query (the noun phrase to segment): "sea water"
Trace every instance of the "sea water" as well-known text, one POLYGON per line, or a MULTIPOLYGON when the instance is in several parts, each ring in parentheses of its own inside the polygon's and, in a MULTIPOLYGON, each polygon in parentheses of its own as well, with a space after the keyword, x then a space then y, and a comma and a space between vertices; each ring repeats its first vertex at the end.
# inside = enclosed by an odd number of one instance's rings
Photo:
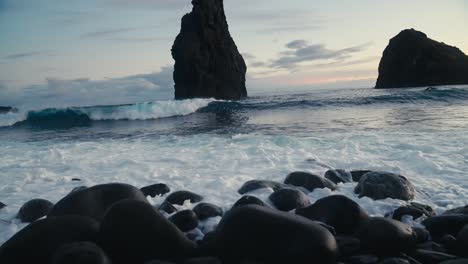
MULTIPOLYGON (((329 169, 368 169, 394 172, 406 176, 417 188, 416 201, 430 205, 439 213, 448 209, 468 204, 468 87, 447 87, 382 90, 368 89, 322 89, 275 95, 255 95, 241 102, 218 101, 210 99, 199 99, 176 101, 158 101, 116 106, 78 107, 29 111, 25 109, 0 116, 0 201, 8 205, 0 213, 0 245, 25 226, 14 218, 22 204, 33 198, 43 198, 56 202, 75 187, 114 182, 128 183, 140 187, 156 183, 165 183, 173 190, 188 190, 204 195, 205 201, 216 204, 227 210, 242 196, 236 192, 244 182, 254 179, 283 181, 287 174, 294 171, 306 171, 322 175, 329 169)), ((309 194, 311 201, 333 194, 344 194, 356 201, 372 215, 381 216, 387 215, 405 202, 391 199, 376 201, 366 198, 359 198, 353 192, 356 183, 339 184, 337 191, 325 189, 317 190, 309 194)), ((199 225, 202 232, 206 232, 214 228, 220 218, 213 218, 199 225)), ((264 189, 252 193, 265 201, 272 190, 264 189)), ((148 198, 153 205, 161 203, 164 197, 148 198)), ((416 226, 419 222, 407 219, 408 223, 416 226)), ((194 207, 189 202, 183 208, 194 207)))

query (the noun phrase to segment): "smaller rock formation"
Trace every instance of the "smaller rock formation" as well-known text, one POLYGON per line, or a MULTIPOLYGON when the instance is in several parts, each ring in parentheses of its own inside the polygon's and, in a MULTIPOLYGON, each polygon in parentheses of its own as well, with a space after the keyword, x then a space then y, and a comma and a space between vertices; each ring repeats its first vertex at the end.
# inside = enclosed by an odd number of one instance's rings
POLYGON ((245 85, 247 68, 244 60, 238 50, 229 32, 223 5, 223 0, 192 0, 193 8, 191 13, 185 15, 182 19, 181 31, 177 37, 172 48, 172 56, 175 61, 174 71, 175 93, 175 99, 200 98, 212 98, 228 100, 238 100, 247 96, 246 86, 245 85))
POLYGON ((426 34, 412 29, 403 31, 391 39, 383 54, 379 67, 379 76, 377 81, 376 88, 395 88, 446 85, 453 85, 468 84, 468 57, 459 49, 431 39, 426 34))

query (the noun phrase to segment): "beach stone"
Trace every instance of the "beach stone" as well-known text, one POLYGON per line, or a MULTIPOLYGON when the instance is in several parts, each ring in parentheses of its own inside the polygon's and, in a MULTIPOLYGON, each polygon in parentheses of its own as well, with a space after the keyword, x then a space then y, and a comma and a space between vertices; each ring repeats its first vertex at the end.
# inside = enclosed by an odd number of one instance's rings
POLYGON ((467 206, 456 208, 449 210, 446 211, 442 214, 445 215, 453 215, 455 214, 468 215, 468 204, 467 206))
POLYGON ((193 258, 187 259, 182 262, 184 264, 220 264, 222 263, 220 259, 216 257, 199 257, 197 258, 193 258))
POLYGON ((214 236, 209 242, 218 255, 231 260, 237 260, 246 259, 264 262, 285 263, 318 263, 325 264, 334 263, 337 256, 338 250, 335 238, 329 231, 317 224, 305 218, 288 213, 262 206, 252 205, 248 205, 234 208, 227 212, 222 219, 217 228, 214 236))
POLYGON ((378 263, 379 264, 411 264, 408 260, 401 258, 387 258, 383 260, 378 263))
POLYGON ((340 256, 342 258, 349 256, 355 255, 359 252, 361 248, 360 241, 358 238, 351 236, 335 236, 339 250, 340 256))
POLYGON ((192 203, 197 203, 202 201, 203 197, 202 196, 197 194, 190 191, 178 191, 171 193, 166 199, 166 201, 172 204, 181 205, 183 205, 185 201, 189 200, 191 204, 192 203))
POLYGON ((457 259, 451 260, 440 262, 440 264, 468 264, 468 258, 466 259, 457 259))
POLYGON ((34 199, 25 203, 19 210, 17 217, 18 218, 24 223, 29 223, 41 218, 47 215, 50 211, 54 205, 53 203, 47 200, 43 199, 34 199))
POLYGON ((115 264, 142 263, 146 261, 157 259, 166 260, 182 259, 190 254, 195 247, 194 243, 186 238, 184 234, 174 225, 148 203, 135 200, 123 200, 113 205, 106 214, 101 224, 100 235, 100 244, 115 264))
POLYGON ((66 244, 62 246, 53 254, 51 264, 111 264, 111 262, 104 251, 98 246, 94 243, 90 242, 76 242, 74 243, 66 244))
POLYGON ((247 67, 243 58, 229 32, 223 5, 223 1, 215 0, 192 0, 193 8, 191 12, 185 15, 182 19, 180 32, 174 42, 171 52, 175 62, 173 78, 175 85, 175 99, 202 98, 213 98, 225 100, 238 100, 247 97, 246 82, 246 75, 247 67))
POLYGON ((464 226, 468 224, 468 215, 440 215, 436 216, 430 217, 421 222, 431 234, 432 238, 436 241, 445 235, 457 236, 464 226))
POLYGON ((163 202, 163 203, 159 205, 158 210, 166 212, 168 214, 172 214, 178 211, 178 209, 176 208, 170 203, 166 201, 163 202))
POLYGON ((293 172, 287 176, 285 180, 285 184, 289 184, 295 186, 302 187, 306 189, 311 192, 315 190, 316 189, 320 189, 327 188, 331 190, 335 190, 337 188, 335 184, 329 180, 325 178, 306 172, 293 172))
POLYGON ((104 215, 109 208, 115 203, 122 200, 129 199, 137 200, 148 203, 147 199, 139 189, 130 185, 117 183, 113 183, 109 184, 98 185, 73 192, 63 198, 56 204, 48 214, 48 217, 66 215, 78 215, 91 217, 99 221, 103 219, 104 215))
POLYGON ((430 239, 430 235, 429 231, 424 228, 414 227, 413 229, 417 237, 417 242, 419 243, 423 243, 429 240, 430 239))
POLYGON ((354 191, 360 197, 369 197, 375 200, 379 200, 388 198, 397 199, 407 201, 413 199, 415 194, 415 190, 412 184, 404 177, 400 175, 395 174, 386 172, 371 172, 364 175, 360 180, 354 191))
POLYGON ((400 207, 393 212, 393 214, 392 218, 396 220, 401 221, 403 216, 408 215, 412 216, 414 218, 412 219, 417 219, 423 216, 430 217, 435 215, 435 213, 431 206, 421 204, 419 203, 413 202, 408 205, 400 207))
POLYGON ((303 216, 309 219, 323 222, 334 227, 338 234, 349 234, 353 233, 359 229, 359 227, 369 220, 369 216, 366 211, 355 202, 346 196, 340 195, 333 195, 318 200, 313 204, 305 208, 297 209, 296 214, 303 216))
POLYGON ((216 205, 209 203, 198 203, 193 209, 198 218, 198 219, 202 221, 212 217, 222 216, 223 214, 223 209, 220 207, 216 205))
POLYGON ((85 241, 96 241, 99 225, 96 221, 88 217, 78 216, 61 216, 42 219, 34 222, 22 229, 0 247, 0 263, 9 264, 49 263, 53 254, 63 245, 76 242, 85 241))
POLYGON ((419 250, 417 250, 411 254, 412 257, 422 263, 427 264, 437 264, 444 261, 456 259, 457 257, 453 255, 443 253, 429 250, 417 249, 419 250))
POLYGON ((350 257, 348 260, 350 264, 377 264, 379 260, 378 256, 367 254, 365 255, 359 255, 350 257))
POLYGON ((462 230, 458 233, 457 238, 457 250, 460 256, 468 257, 468 225, 465 225, 462 230))
POLYGON ((269 199, 273 204, 276 208, 282 211, 290 211, 298 208, 302 208, 310 205, 310 201, 307 195, 300 191, 295 189, 287 188, 283 188, 277 190, 270 195, 269 199))
POLYGON ((254 205, 265 206, 265 203, 260 199, 254 196, 246 195, 244 196, 242 196, 233 206, 233 208, 236 207, 248 205, 254 205))
POLYGON ((362 226, 358 232, 358 238, 360 239, 362 248, 370 250, 373 253, 380 255, 388 255, 397 254, 401 252, 407 252, 413 250, 416 246, 417 238, 415 233, 410 226, 395 220, 379 217, 373 217, 362 226))
POLYGON ((368 173, 373 171, 367 170, 354 170, 350 172, 352 177, 352 180, 355 182, 359 182, 362 177, 363 176, 368 173))
POLYGON ((144 187, 140 189, 145 196, 150 196, 152 197, 161 196, 165 194, 170 192, 170 188, 165 184, 159 183, 160 184, 155 184, 144 187))
POLYGON ((178 212, 173 215, 168 219, 175 225, 183 232, 187 232, 194 229, 198 226, 198 219, 196 214, 191 210, 185 210, 178 212))
POLYGON ((346 183, 351 182, 353 181, 351 173, 341 169, 332 169, 334 170, 329 170, 325 173, 324 177, 329 180, 336 184, 341 183, 346 183))
POLYGON ((5 204, 1 202, 0 203, 0 209, 4 209, 2 208, 6 207, 6 204, 5 204))
POLYGON ((259 189, 269 188, 274 190, 278 190, 278 189, 287 187, 287 185, 278 182, 265 180, 252 180, 244 183, 238 191, 238 193, 242 195, 259 189))

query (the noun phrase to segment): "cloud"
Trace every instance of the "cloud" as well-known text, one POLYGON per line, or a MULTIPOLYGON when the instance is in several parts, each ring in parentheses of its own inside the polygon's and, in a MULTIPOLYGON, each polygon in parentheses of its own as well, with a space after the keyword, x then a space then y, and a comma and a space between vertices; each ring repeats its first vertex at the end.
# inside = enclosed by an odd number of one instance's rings
POLYGON ((257 68, 262 67, 266 65, 267 64, 261 61, 257 60, 256 56, 250 53, 242 53, 242 55, 244 59, 245 60, 248 67, 250 67, 257 68))
POLYGON ((0 82, 0 105, 6 105, 18 107, 24 109, 37 109, 55 107, 106 105, 124 104, 157 100, 167 100, 173 98, 172 66, 162 67, 161 71, 148 74, 135 75, 122 78, 117 78, 102 80, 79 79, 69 80, 65 80, 50 78, 43 84, 37 85, 33 85, 19 89, 6 89, 5 83, 0 82))
POLYGON ((14 60, 21 59, 29 57, 37 56, 42 54, 43 53, 38 51, 35 51, 31 52, 25 52, 13 54, 2 57, 3 60, 14 60))
POLYGON ((128 32, 134 29, 130 28, 120 28, 118 29, 112 29, 96 31, 83 34, 80 37, 84 39, 89 38, 98 38, 107 37, 124 33, 128 32))
POLYGON ((321 44, 310 44, 305 40, 295 40, 290 42, 285 45, 288 50, 281 52, 279 57, 272 62, 271 66, 274 68, 295 69, 300 63, 317 61, 324 60, 331 60, 337 62, 341 62, 351 57, 353 54, 358 53, 366 49, 371 43, 368 43, 361 45, 345 48, 346 49, 334 50, 328 49, 325 45, 321 44))

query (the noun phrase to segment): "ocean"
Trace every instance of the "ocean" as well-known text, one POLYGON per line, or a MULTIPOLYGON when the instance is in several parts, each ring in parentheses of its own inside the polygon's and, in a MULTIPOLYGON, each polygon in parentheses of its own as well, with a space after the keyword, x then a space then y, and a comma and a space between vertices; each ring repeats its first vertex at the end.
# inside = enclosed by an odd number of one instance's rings
MULTIPOLYGON (((276 94, 258 93, 240 102, 220 101, 209 99, 198 99, 178 101, 167 100, 115 106, 79 107, 25 111, 0 115, 0 202, 9 205, 0 211, 0 245, 24 226, 14 218, 21 205, 32 198, 45 198, 55 203, 75 187, 114 182, 128 183, 140 187, 156 183, 166 183, 173 190, 190 190, 204 196, 205 200, 229 209, 240 196, 237 191, 244 182, 253 179, 266 179, 283 181, 287 174, 294 171, 307 171, 321 175, 329 169, 368 169, 394 172, 408 177, 418 190, 415 201, 430 205, 438 212, 468 204, 468 86, 379 90, 367 88, 328 89, 311 89, 307 91, 290 91, 276 94)), ((341 184, 335 192, 326 189, 317 190, 309 195, 311 202, 333 193, 344 194, 356 201, 373 215, 386 215, 405 202, 390 199, 375 201, 368 198, 359 198, 353 192, 356 183, 341 184)), ((263 189, 253 193, 265 200, 273 190, 263 189)), ((200 228, 212 229, 220 219, 211 219, 200 228)), ((164 197, 148 198, 155 205, 163 201, 164 197)), ((192 204, 185 204, 183 208, 192 208, 192 204)), ((408 219, 413 226, 419 224, 408 219)))

